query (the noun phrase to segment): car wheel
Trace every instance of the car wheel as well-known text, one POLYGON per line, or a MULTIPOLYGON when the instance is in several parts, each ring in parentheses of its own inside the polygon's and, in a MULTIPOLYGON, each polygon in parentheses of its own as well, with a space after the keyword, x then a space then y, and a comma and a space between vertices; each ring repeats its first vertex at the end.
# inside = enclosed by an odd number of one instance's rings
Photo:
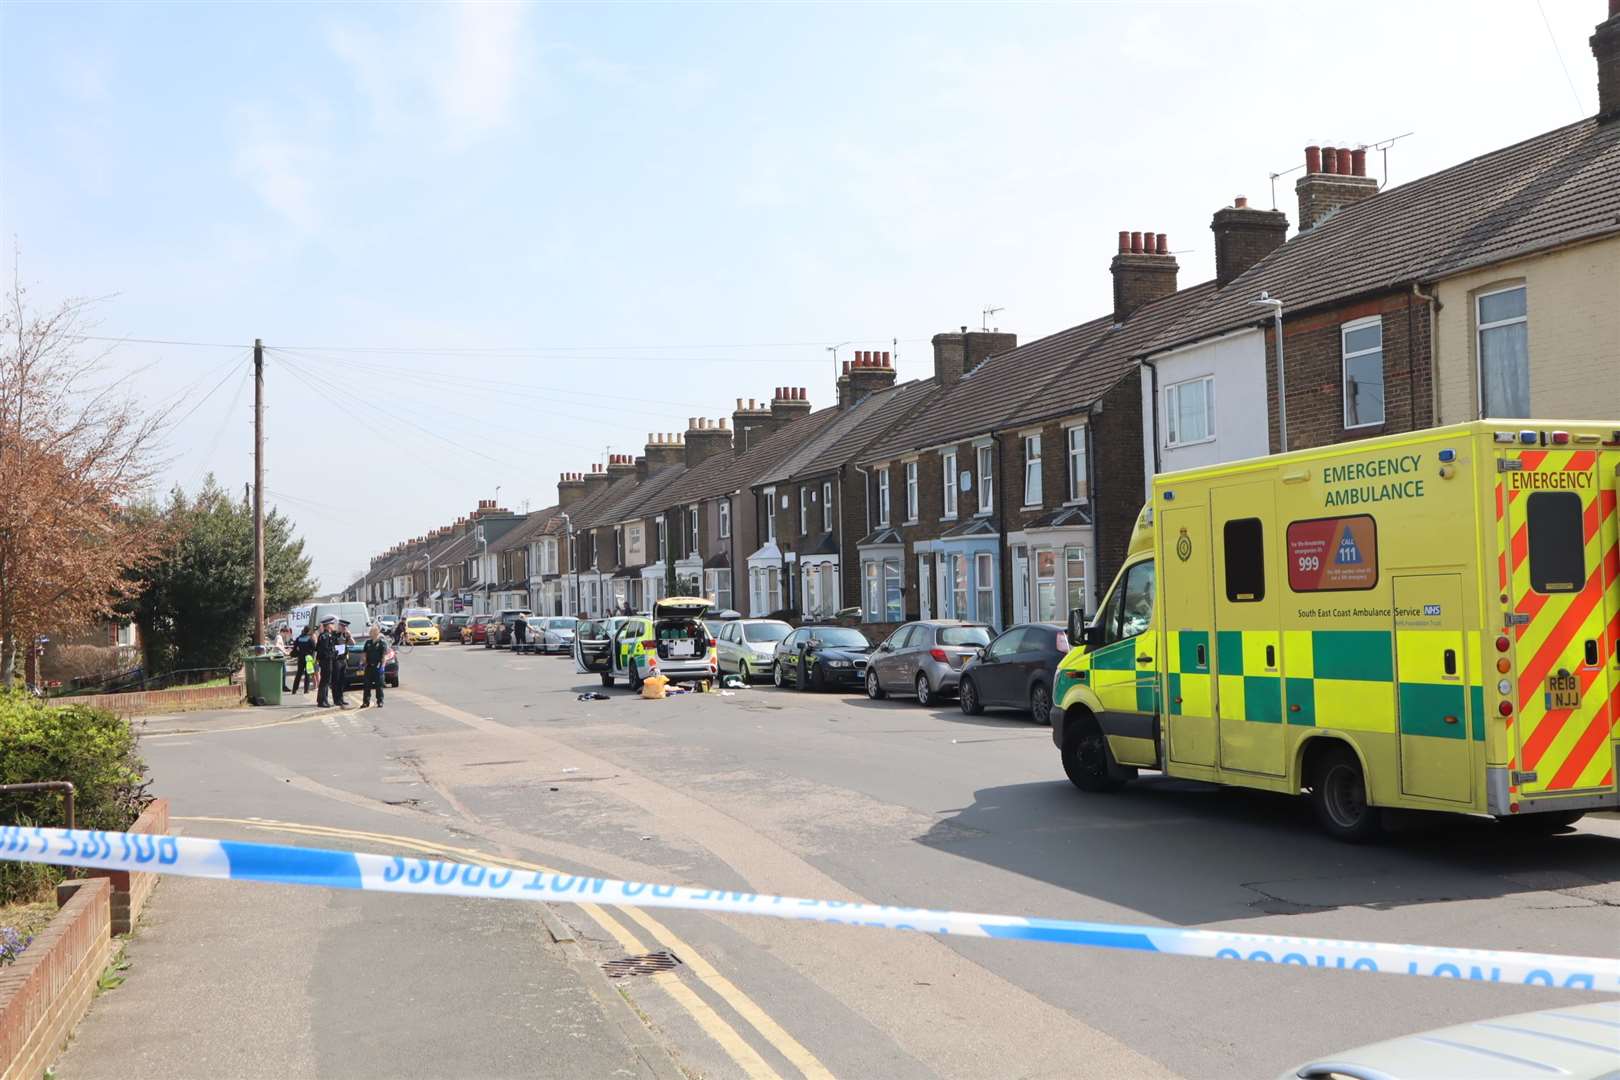
POLYGON ((1065 741, 1060 755, 1066 775, 1078 789, 1092 793, 1105 793, 1117 791, 1136 775, 1136 768, 1119 765, 1113 755, 1106 738, 1095 718, 1090 714, 1082 711, 1073 726, 1073 733, 1065 741))
POLYGON ((772 673, 773 685, 779 689, 785 688, 785 676, 781 662, 774 662, 772 668, 772 673))
POLYGON ((1311 802, 1319 823, 1334 838, 1351 843, 1361 843, 1373 839, 1381 832, 1381 811, 1369 803, 1364 775, 1358 759, 1347 747, 1332 747, 1321 756, 1312 779, 1311 802))
POLYGON ((738 674, 742 682, 746 685, 752 681, 753 676, 748 663, 744 660, 739 662, 738 674))
POLYGON ((917 703, 923 707, 930 707, 935 704, 934 696, 925 674, 919 674, 916 680, 915 687, 917 703))
POLYGON ((601 682, 604 687, 611 688, 614 684, 614 678, 611 674, 603 673, 600 676, 601 682))
POLYGON ((959 706, 962 712, 967 715, 980 715, 983 711, 983 706, 980 700, 975 683, 971 678, 964 678, 961 683, 959 691, 959 706))
POLYGON ((1051 711, 1052 705, 1050 693, 1044 683, 1036 683, 1030 693, 1030 709, 1033 720, 1037 723, 1046 726, 1051 725, 1051 711))
POLYGON ((866 692, 869 699, 874 700, 883 700, 886 696, 886 692, 881 686, 876 672, 869 667, 866 676, 866 692))

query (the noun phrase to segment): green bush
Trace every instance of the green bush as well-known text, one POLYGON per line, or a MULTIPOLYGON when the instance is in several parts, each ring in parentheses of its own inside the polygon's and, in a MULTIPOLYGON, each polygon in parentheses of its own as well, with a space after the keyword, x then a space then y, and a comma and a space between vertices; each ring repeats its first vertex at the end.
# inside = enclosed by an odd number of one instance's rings
MULTIPOLYGON (((66 779, 75 785, 75 820, 79 828, 118 831, 128 828, 150 801, 146 768, 138 754, 137 736, 127 721, 108 711, 85 706, 48 707, 24 694, 0 692, 0 785, 66 779)), ((64 826, 63 795, 53 792, 0 795, 0 825, 64 826)), ((24 863, 0 862, 0 904, 32 900, 52 881, 24 863)))

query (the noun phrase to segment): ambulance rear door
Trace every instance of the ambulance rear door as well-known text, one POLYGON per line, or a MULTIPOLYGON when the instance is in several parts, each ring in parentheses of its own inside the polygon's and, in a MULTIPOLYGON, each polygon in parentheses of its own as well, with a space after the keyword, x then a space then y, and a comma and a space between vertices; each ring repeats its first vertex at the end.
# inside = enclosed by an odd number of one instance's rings
POLYGON ((1510 784, 1519 799, 1556 795, 1596 795, 1614 792, 1616 782, 1611 735, 1616 688, 1614 663, 1616 605, 1615 482, 1610 464, 1600 471, 1598 450, 1564 447, 1503 449, 1498 460, 1499 502, 1505 516, 1505 560, 1515 675, 1512 694, 1510 784))

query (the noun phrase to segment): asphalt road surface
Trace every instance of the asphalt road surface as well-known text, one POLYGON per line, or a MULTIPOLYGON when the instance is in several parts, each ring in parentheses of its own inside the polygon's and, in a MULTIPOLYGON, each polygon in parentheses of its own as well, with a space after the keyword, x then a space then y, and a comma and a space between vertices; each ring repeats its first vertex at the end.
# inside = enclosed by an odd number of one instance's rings
MULTIPOLYGON (((385 708, 318 715, 248 710, 154 723, 144 744, 158 791, 170 798, 178 829, 192 834, 492 861, 638 880, 1009 914, 1608 956, 1620 951, 1620 820, 1591 818, 1557 838, 1518 841, 1477 820, 1427 820, 1378 846, 1346 847, 1319 834, 1303 801, 1147 776, 1118 796, 1085 796, 1065 781, 1048 731, 1015 714, 966 717, 956 709, 760 688, 650 702, 616 689, 608 701, 576 701, 599 680, 574 674, 571 661, 441 645, 410 650, 385 708)), ((56 1076, 344 1076, 1270 1077, 1311 1056, 1435 1026, 1590 999, 1579 993, 1097 951, 1042 943, 954 939, 744 917, 409 897, 168 879, 133 942, 128 983, 99 999, 56 1076), (672 970, 607 979, 602 962, 661 951, 680 958, 672 970)))

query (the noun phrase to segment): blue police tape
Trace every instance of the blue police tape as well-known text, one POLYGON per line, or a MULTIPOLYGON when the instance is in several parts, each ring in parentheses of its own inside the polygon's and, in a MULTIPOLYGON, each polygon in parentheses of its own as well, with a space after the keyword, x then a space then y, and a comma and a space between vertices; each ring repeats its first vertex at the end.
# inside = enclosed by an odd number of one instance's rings
POLYGON ((211 878, 402 893, 679 909, 753 915, 938 934, 1050 942, 1104 948, 1331 969, 1391 973, 1620 993, 1620 959, 1323 939, 993 915, 661 885, 416 858, 201 838, 0 826, 0 859, 211 878))

